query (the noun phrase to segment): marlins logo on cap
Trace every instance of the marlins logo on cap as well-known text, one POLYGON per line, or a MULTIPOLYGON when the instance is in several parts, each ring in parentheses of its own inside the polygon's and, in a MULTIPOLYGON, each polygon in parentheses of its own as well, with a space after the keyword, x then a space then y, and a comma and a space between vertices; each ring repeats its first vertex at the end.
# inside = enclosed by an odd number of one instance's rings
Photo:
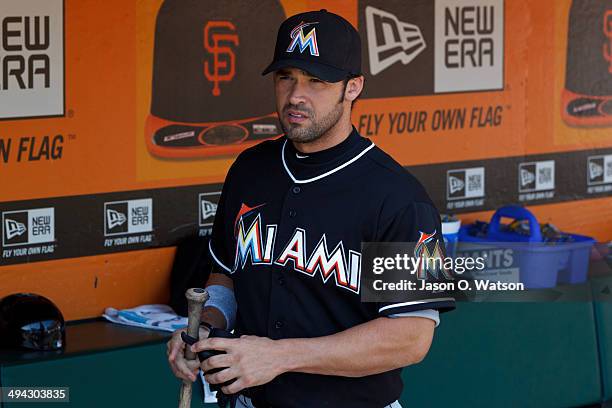
POLYGON ((278 31, 273 62, 263 71, 263 75, 285 68, 296 68, 301 69, 320 79, 329 82, 336 82, 341 81, 352 76, 361 75, 361 40, 357 31, 349 22, 342 17, 324 9, 319 11, 311 11, 295 15, 290 17, 282 23, 278 31))
POLYGON ((299 51, 302 52, 307 48, 309 49, 309 53, 313 56, 319 56, 319 53, 317 43, 316 30, 314 26, 305 36, 303 33, 303 29, 311 25, 317 24, 317 22, 313 22, 309 23, 302 22, 292 30, 290 35, 293 40, 288 47, 287 52, 293 52, 297 45, 299 47, 299 51))

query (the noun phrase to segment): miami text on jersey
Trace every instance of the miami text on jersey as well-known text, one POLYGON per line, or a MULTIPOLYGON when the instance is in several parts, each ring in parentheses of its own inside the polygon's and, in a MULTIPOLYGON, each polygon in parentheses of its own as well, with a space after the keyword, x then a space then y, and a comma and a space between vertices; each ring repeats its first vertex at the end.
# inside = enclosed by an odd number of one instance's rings
POLYGON ((334 276, 335 284, 339 287, 358 294, 360 290, 361 253, 353 250, 348 250, 348 257, 341 240, 330 253, 325 233, 321 237, 309 257, 306 252, 306 239, 307 231, 301 228, 295 228, 294 232, 288 242, 283 246, 278 256, 274 260, 274 251, 277 229, 277 225, 267 225, 263 226, 259 212, 246 230, 242 216, 236 220, 236 249, 234 267, 231 273, 237 272, 238 268, 243 269, 248 259, 252 265, 269 265, 274 264, 284 266, 291 262, 295 271, 313 277, 319 273, 324 283, 334 276), (265 240, 261 232, 265 228, 265 240))

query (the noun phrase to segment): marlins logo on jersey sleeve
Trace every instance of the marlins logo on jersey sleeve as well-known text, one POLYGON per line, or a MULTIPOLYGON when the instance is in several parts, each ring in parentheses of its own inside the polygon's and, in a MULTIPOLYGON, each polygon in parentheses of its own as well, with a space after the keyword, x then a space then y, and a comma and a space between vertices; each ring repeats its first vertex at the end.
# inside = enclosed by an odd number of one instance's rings
MULTIPOLYGON (((444 241, 441 232, 441 222, 437 211, 432 204, 423 202, 414 202, 399 211, 381 226, 380 242, 408 242, 415 243, 415 257, 445 257, 444 241)), ((429 294, 424 291, 420 291, 418 297, 410 301, 397 303, 380 303, 379 308, 379 314, 384 315, 398 314, 420 310, 435 309, 442 311, 447 311, 454 308, 455 300, 449 293, 441 293, 429 294)), ((431 277, 435 279, 451 279, 450 271, 436 269, 435 265, 428 269, 427 263, 422 263, 417 272, 420 278, 431 277)))

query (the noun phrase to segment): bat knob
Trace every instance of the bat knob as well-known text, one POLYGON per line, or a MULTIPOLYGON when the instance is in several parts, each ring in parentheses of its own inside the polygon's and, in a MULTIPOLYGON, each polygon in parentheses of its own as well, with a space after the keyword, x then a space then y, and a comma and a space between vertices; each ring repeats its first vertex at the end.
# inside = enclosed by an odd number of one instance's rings
POLYGON ((203 304, 204 303, 208 300, 209 296, 207 291, 205 289, 199 288, 191 288, 187 290, 185 295, 188 301, 192 301, 194 302, 203 304))

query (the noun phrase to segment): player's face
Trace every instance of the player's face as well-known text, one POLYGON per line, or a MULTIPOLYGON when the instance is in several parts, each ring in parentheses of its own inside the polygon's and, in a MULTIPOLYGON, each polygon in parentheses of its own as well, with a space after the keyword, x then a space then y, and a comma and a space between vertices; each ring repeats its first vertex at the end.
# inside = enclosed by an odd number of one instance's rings
POLYGON ((323 81, 302 70, 294 68, 287 68, 276 71, 274 76, 277 110, 283 130, 289 140, 301 143, 307 143, 318 139, 336 124, 342 116, 344 109, 344 89, 343 82, 332 83, 323 81))

